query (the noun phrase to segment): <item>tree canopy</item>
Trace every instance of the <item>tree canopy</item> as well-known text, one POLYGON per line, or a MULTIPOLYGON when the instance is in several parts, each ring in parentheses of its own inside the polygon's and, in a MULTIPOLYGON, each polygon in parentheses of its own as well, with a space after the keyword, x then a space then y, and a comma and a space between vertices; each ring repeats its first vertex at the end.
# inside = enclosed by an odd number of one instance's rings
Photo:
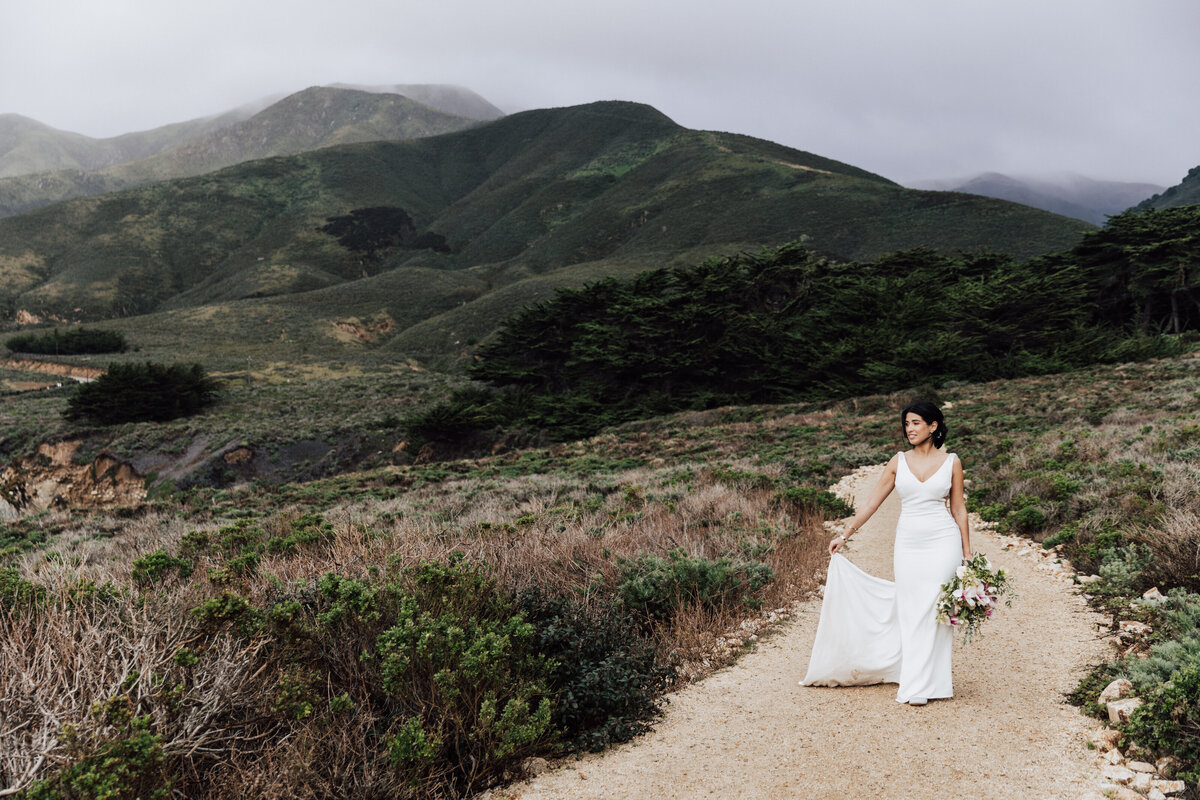
POLYGON ((1166 354, 1182 347, 1178 340, 1161 336, 1200 329, 1200 206, 1115 216, 1107 229, 1088 234, 1076 248, 1065 253, 1023 261, 1003 255, 943 254, 924 248, 891 254, 870 262, 835 263, 796 245, 702 263, 697 267, 651 270, 625 282, 612 277, 578 289, 560 289, 554 298, 517 312, 477 352, 470 374, 492 388, 464 390, 446 404, 409 422, 417 436, 452 438, 487 427, 520 424, 546 429, 557 439, 588 435, 606 424, 679 410, 734 404, 830 399, 955 380, 986 380, 1058 371, 1092 363, 1166 354))

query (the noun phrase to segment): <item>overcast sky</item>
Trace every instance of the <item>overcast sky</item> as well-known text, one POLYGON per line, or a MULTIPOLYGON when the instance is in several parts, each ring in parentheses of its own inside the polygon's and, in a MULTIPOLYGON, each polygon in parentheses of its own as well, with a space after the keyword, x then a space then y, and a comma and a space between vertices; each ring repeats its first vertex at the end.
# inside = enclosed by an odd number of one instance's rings
POLYGON ((1200 0, 690 0, 183 0, 0 0, 0 113, 18 113, 63 129, 103 137, 216 113, 259 98, 323 84, 455 83, 472 89, 508 112, 615 98, 650 103, 686 127, 746 133, 841 160, 903 182, 992 171, 1025 174, 1071 171, 1101 178, 1175 184, 1200 157, 1200 0))

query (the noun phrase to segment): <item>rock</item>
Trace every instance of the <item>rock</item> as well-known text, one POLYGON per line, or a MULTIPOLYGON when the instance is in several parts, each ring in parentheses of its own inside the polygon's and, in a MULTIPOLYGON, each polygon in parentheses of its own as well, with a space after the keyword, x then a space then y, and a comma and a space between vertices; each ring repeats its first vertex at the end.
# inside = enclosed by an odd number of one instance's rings
POLYGON ((1145 703, 1141 698, 1133 697, 1129 697, 1122 699, 1107 703, 1107 710, 1110 722, 1115 725, 1121 723, 1128 722, 1130 713, 1145 703))
POLYGON ((1184 781, 1180 780, 1161 780, 1152 782, 1153 787, 1166 794, 1176 794, 1184 792, 1186 788, 1184 781))
POLYGON ((1100 581, 1101 577, 1097 575, 1081 575, 1077 576, 1078 582, 1085 585, 1094 583, 1100 581))
POLYGON ((1118 765, 1123 764, 1124 759, 1121 753, 1118 749, 1114 748, 1108 752, 1105 759, 1109 764, 1118 765))
POLYGON ((1142 599, 1148 602, 1155 603, 1160 603, 1164 602, 1166 598, 1160 592, 1157 587, 1155 587, 1148 590, 1142 595, 1142 599))
POLYGON ((1123 678, 1118 678, 1107 685, 1098 698, 1098 703, 1104 705, 1112 701, 1121 699, 1125 697, 1132 691, 1133 687, 1132 683, 1128 680, 1123 678))
POLYGON ((1129 620, 1119 621, 1119 637, 1123 640, 1129 641, 1146 636, 1152 631, 1151 626, 1145 623, 1129 620))
POLYGON ((1127 760, 1149 762, 1154 758, 1155 754, 1154 752, 1136 743, 1132 743, 1126 748, 1125 755, 1127 760))
POLYGON ((1129 761, 1126 765, 1127 767, 1135 772, 1152 774, 1157 772, 1155 765, 1142 761, 1129 761))
POLYGON ((1101 787, 1101 796, 1111 800, 1144 800, 1144 796, 1134 790, 1122 785, 1109 784, 1101 787))
POLYGON ((1168 779, 1173 779, 1181 764, 1180 760, 1174 756, 1165 756, 1157 760, 1155 764, 1158 773, 1168 779))
POLYGON ((1114 764, 1110 764, 1102 768, 1101 773, 1104 778, 1120 785, 1129 785, 1133 780, 1136 773, 1123 766, 1114 764))
POLYGON ((1156 788, 1152 787, 1146 795, 1147 800, 1166 800, 1166 796, 1161 791, 1156 788))
POLYGON ((539 757, 526 758, 522 765, 523 771, 529 776, 533 777, 541 774, 549 769, 549 763, 546 759, 539 757))
POLYGON ((1140 772, 1135 772, 1134 777, 1129 785, 1134 790, 1144 795, 1150 791, 1152 787, 1151 782, 1151 775, 1140 772))
POLYGON ((1119 731, 1105 728, 1093 732, 1089 736, 1089 741, 1095 749, 1102 753, 1115 749, 1122 735, 1119 731))

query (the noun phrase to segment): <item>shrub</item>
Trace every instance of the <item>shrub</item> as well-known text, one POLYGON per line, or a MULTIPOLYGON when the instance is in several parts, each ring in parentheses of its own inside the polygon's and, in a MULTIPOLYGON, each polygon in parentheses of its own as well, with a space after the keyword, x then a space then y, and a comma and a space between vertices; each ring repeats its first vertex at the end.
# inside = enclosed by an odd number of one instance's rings
POLYGON ((168 365, 147 362, 139 364, 112 364, 102 376, 93 382, 81 385, 70 399, 64 415, 70 419, 88 419, 104 425, 144 421, 164 421, 196 413, 217 400, 217 383, 206 376, 200 364, 168 365))
POLYGON ((166 550, 161 549, 134 560, 132 574, 134 581, 142 585, 156 582, 165 578, 173 570, 181 578, 187 578, 193 571, 193 565, 189 561, 171 556, 166 550))
POLYGON ((1152 645, 1148 654, 1143 658, 1131 658, 1126 660, 1126 667, 1129 678, 1140 692, 1152 691, 1162 685, 1171 681, 1176 674, 1189 669, 1200 669, 1200 595, 1192 594, 1179 590, 1173 590, 1169 594, 1166 604, 1161 610, 1158 629, 1166 638, 1152 645))
POLYGON ((675 674, 672 667, 658 662, 655 647, 640 635, 633 620, 617 606, 602 604, 592 609, 569 598, 551 596, 535 586, 517 595, 516 606, 534 627, 534 648, 554 662, 548 680, 555 697, 554 723, 570 750, 599 751, 611 744, 628 741, 648 729, 650 720, 660 713, 658 698, 675 674))
POLYGON ((759 562, 721 558, 715 561, 701 556, 689 556, 683 549, 674 549, 666 560, 654 554, 644 554, 636 559, 621 561, 622 579, 617 591, 628 607, 652 618, 667 619, 680 607, 694 605, 709 608, 720 608, 738 604, 754 608, 761 602, 755 594, 775 578, 768 566, 759 562))
POLYGON ((551 663, 535 649, 534 629, 488 575, 484 567, 453 557, 448 563, 426 562, 405 571, 410 593, 398 596, 390 626, 378 636, 373 660, 378 664, 381 685, 398 722, 386 740, 392 760, 408 781, 421 784, 438 775, 447 776, 458 791, 467 792, 491 785, 521 760, 549 746, 553 739, 551 692, 548 683, 551 663))
POLYGON ((1105 549, 1101 554, 1101 561, 1098 572, 1104 580, 1096 589, 1097 593, 1120 596, 1136 595, 1143 580, 1143 574, 1154 558, 1153 553, 1146 547, 1134 544, 1105 549))
POLYGON ((16 352, 55 355, 94 354, 120 352, 126 351, 128 345, 123 333, 116 331, 109 331, 80 328, 61 332, 56 328, 51 332, 21 335, 9 338, 5 344, 10 351, 16 352))
POLYGON ((1172 752, 1184 762, 1185 768, 1176 776, 1190 784, 1195 784, 1200 778, 1200 666, 1194 665, 1173 674, 1172 679, 1144 698, 1145 704, 1133 712, 1128 723, 1122 727, 1123 732, 1145 747, 1172 752))
POLYGON ((829 491, 805 486, 799 486, 786 489, 776 494, 775 500, 790 505, 798 512, 809 511, 816 511, 826 518, 841 519, 855 514, 855 508, 829 491))
POLYGON ((28 610, 36 608, 46 600, 47 592, 44 588, 21 577, 19 571, 15 568, 0 569, 0 610, 28 610))
POLYGON ((150 716, 138 716, 127 698, 118 696, 96 705, 90 715, 96 728, 85 733, 69 727, 66 732, 68 762, 50 777, 33 783, 23 794, 24 800, 155 800, 169 797, 172 782, 166 771, 167 759, 162 746, 162 736, 151 731, 150 716))

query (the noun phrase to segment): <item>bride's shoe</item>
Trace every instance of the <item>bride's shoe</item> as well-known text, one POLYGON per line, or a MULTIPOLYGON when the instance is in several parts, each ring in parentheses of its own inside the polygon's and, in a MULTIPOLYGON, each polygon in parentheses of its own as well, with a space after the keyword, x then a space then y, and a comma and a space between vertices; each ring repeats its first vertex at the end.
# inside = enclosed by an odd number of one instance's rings
POLYGON ((927 698, 916 697, 918 698, 912 698, 908 701, 907 701, 909 705, 916 706, 922 706, 927 704, 928 702, 927 698))

